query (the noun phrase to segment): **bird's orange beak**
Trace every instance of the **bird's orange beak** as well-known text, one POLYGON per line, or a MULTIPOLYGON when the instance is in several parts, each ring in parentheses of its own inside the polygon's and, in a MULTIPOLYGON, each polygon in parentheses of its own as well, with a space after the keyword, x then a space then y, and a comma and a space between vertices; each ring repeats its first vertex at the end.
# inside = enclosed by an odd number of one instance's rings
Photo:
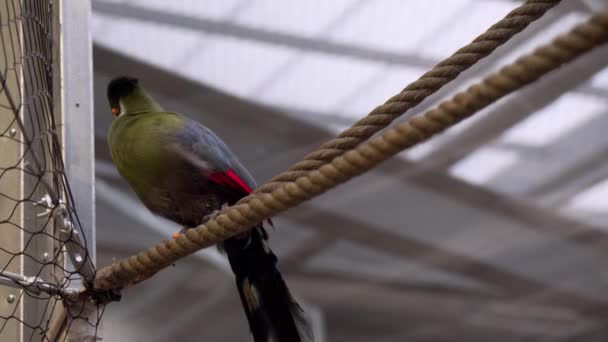
POLYGON ((111 109, 112 115, 116 117, 118 116, 120 112, 119 108, 115 107, 111 109))

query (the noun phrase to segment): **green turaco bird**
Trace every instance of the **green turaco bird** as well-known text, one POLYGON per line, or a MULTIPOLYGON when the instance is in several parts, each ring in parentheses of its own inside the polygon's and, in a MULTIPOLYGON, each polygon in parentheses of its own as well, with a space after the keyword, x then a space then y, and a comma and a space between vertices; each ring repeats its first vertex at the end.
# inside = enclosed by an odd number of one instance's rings
MULTIPOLYGON (((120 174, 124 177, 147 208, 153 212, 182 225, 185 229, 198 226, 224 205, 230 205, 252 192, 256 185, 255 180, 220 138, 200 123, 180 114, 164 110, 139 84, 137 78, 119 77, 109 83, 107 94, 112 112, 115 117, 109 132, 109 142, 112 158, 120 174)), ((227 240, 219 247, 226 253, 235 276, 238 291, 255 342, 298 342, 309 336, 299 305, 295 302, 276 266, 277 258, 268 247, 266 231, 261 223, 246 233, 227 240)))

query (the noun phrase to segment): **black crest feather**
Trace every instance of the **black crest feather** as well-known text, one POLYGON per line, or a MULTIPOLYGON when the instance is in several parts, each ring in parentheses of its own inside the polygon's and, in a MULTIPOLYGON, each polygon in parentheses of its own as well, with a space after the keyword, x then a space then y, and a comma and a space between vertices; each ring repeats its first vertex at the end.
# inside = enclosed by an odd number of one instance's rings
POLYGON ((111 106, 114 107, 118 107, 118 103, 120 99, 129 95, 133 90, 137 88, 138 84, 138 79, 131 77, 122 76, 113 79, 109 84, 107 90, 107 96, 111 106))

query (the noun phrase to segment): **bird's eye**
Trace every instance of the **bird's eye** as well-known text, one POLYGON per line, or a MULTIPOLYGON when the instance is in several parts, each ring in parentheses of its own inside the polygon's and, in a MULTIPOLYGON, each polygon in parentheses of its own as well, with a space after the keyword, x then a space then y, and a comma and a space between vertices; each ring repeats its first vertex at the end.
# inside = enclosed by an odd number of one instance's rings
POLYGON ((115 107, 114 106, 111 110, 113 116, 117 116, 121 113, 120 112, 119 108, 115 107))

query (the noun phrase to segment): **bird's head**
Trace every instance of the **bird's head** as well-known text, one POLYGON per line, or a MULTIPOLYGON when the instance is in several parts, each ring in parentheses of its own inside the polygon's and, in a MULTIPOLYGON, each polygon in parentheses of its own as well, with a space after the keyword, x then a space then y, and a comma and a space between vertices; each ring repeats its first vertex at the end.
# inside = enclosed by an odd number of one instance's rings
POLYGON ((138 79, 131 77, 121 76, 113 79, 109 84, 107 90, 107 95, 108 99, 111 109, 113 115, 116 116, 120 115, 124 110, 121 104, 122 100, 130 96, 135 90, 139 88, 138 79))

